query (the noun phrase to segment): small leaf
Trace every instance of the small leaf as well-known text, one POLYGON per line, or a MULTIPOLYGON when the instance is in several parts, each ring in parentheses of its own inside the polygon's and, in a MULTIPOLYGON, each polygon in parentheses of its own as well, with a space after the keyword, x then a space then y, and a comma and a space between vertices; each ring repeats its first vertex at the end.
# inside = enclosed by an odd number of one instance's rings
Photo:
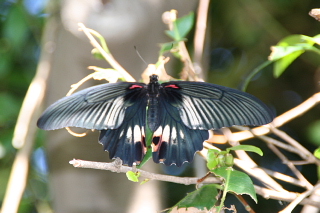
POLYGON ((302 54, 306 51, 303 50, 301 50, 292 53, 276 61, 275 60, 274 67, 274 77, 277 78, 281 76, 281 75, 292 62, 302 54))
POLYGON ((320 159, 320 147, 318 147, 314 152, 314 156, 319 159, 320 159))
POLYGON ((182 41, 193 27, 194 19, 194 14, 195 13, 191 12, 189 14, 180 18, 173 22, 173 28, 174 29, 165 31, 165 33, 175 41, 182 41))
POLYGON ((103 56, 97 48, 93 48, 95 49, 92 49, 91 54, 95 57, 93 58, 100 60, 105 58, 103 56))
POLYGON ((140 175, 140 173, 138 172, 128 171, 126 174, 126 175, 128 179, 129 180, 133 182, 139 182, 139 179, 138 179, 140 175))
POLYGON ((161 47, 159 53, 160 57, 161 56, 165 53, 170 51, 171 49, 175 48, 177 43, 175 42, 167 42, 169 43, 164 43, 160 45, 161 47))
POLYGON ((218 164, 217 155, 218 155, 220 151, 215 149, 209 149, 207 155, 207 168, 210 170, 215 168, 215 166, 216 168, 218 164))
POLYGON ((249 145, 239 145, 237 146, 232 147, 226 149, 228 150, 226 151, 230 150, 242 150, 247 151, 254 152, 260 155, 261 156, 263 156, 263 153, 261 149, 255 146, 249 145))
POLYGON ((140 184, 141 185, 146 183, 150 181, 150 179, 146 178, 148 179, 144 179, 140 184))
POLYGON ((320 146, 320 130, 319 132, 320 126, 320 120, 317 120, 313 122, 308 125, 306 130, 308 139, 314 144, 318 146, 320 146))
POLYGON ((189 14, 180 18, 176 20, 176 27, 178 28, 179 34, 181 39, 185 38, 186 36, 192 28, 194 23, 194 14, 195 13, 191 12, 189 14))
POLYGON ((315 52, 319 54, 320 54, 320 50, 312 45, 316 44, 314 43, 319 43, 320 39, 319 40, 320 36, 318 35, 314 37, 311 37, 303 35, 291 35, 287 37, 278 42, 279 43, 275 46, 271 47, 272 52, 271 53, 269 57, 269 60, 275 62, 274 67, 274 75, 276 78, 280 76, 285 70, 293 61, 307 50, 315 52))
POLYGON ((228 185, 226 182, 225 187, 224 191, 225 190, 226 190, 233 193, 243 195, 241 194, 245 194, 249 195, 257 204, 257 199, 255 190, 252 181, 249 176, 245 173, 239 171, 233 170, 229 167, 222 167, 212 170, 212 171, 215 175, 219 176, 225 179, 225 180, 229 177, 228 182, 228 185), (229 176, 228 175, 231 171, 230 176, 229 176))
POLYGON ((216 197, 218 193, 217 189, 214 184, 208 184, 210 185, 205 185, 203 186, 199 189, 190 193, 188 193, 186 197, 185 197, 174 206, 170 209, 170 213, 175 207, 180 208, 187 208, 194 207, 198 209, 203 210, 206 208, 208 210, 212 208, 215 204, 217 201, 216 197))

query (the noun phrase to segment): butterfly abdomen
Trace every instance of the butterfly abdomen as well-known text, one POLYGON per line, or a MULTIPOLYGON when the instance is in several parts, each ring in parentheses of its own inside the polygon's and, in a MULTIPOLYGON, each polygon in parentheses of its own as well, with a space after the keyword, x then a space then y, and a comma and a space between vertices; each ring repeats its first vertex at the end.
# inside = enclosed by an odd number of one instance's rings
POLYGON ((154 132, 158 127, 159 125, 159 111, 158 113, 159 105, 158 107, 159 103, 158 97, 152 95, 149 97, 148 108, 147 114, 148 122, 148 123, 150 130, 154 132))
POLYGON ((154 132, 158 127, 159 125, 159 88, 160 86, 158 82, 158 77, 152 75, 150 79, 150 83, 148 85, 148 108, 147 115, 148 123, 150 130, 154 132))

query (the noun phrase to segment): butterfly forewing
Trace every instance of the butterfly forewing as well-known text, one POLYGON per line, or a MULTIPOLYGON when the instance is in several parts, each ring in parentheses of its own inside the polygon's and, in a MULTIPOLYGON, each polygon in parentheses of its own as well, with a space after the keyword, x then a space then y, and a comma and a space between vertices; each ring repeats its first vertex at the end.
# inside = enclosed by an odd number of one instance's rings
POLYGON ((201 82, 192 82, 174 81, 161 84, 163 88, 161 92, 173 106, 179 109, 179 114, 184 124, 191 129, 218 129, 224 127, 229 127, 235 125, 263 125, 271 122, 274 116, 270 109, 265 104, 255 97, 247 93, 237 90, 217 85, 201 82))
POLYGON ((134 84, 140 86, 130 90, 133 84, 134 83, 123 82, 119 83, 109 84, 104 84, 88 88, 63 98, 56 102, 47 109, 39 119, 37 125, 42 129, 49 130, 58 129, 66 127, 79 127, 89 129, 95 129, 99 130, 108 129, 114 129, 119 127, 123 122, 126 112, 126 108, 134 104, 136 99, 140 96, 146 96, 145 84, 139 83, 134 84))

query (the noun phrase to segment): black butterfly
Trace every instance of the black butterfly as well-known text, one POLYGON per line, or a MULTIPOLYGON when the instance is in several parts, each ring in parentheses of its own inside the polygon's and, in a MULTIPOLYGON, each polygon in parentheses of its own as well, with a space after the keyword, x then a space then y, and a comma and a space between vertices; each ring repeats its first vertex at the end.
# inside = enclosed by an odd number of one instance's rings
POLYGON ((37 123, 38 127, 45 130, 52 130, 67 127, 80 127, 88 129, 101 130, 99 141, 109 153, 111 158, 119 157, 126 164, 130 166, 135 162, 140 163, 147 150, 145 141, 146 123, 153 133, 152 142, 153 160, 157 163, 162 162, 167 165, 175 164, 180 167, 184 162, 192 162, 195 152, 203 149, 203 143, 209 136, 208 130, 237 125, 263 125, 271 122, 274 117, 269 108, 257 98, 247 93, 226 87, 202 82, 174 81, 158 84, 158 75, 150 75, 150 84, 131 82, 109 83, 88 88, 61 99, 50 106, 39 119, 37 123))

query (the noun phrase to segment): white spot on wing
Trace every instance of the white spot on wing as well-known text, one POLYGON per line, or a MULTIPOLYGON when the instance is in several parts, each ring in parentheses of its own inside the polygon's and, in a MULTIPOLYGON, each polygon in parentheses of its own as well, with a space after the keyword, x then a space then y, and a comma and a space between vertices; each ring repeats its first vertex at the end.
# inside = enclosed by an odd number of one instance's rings
POLYGON ((134 137, 134 142, 135 142, 141 141, 141 130, 139 125, 135 125, 134 128, 134 133, 133 131, 134 137))

